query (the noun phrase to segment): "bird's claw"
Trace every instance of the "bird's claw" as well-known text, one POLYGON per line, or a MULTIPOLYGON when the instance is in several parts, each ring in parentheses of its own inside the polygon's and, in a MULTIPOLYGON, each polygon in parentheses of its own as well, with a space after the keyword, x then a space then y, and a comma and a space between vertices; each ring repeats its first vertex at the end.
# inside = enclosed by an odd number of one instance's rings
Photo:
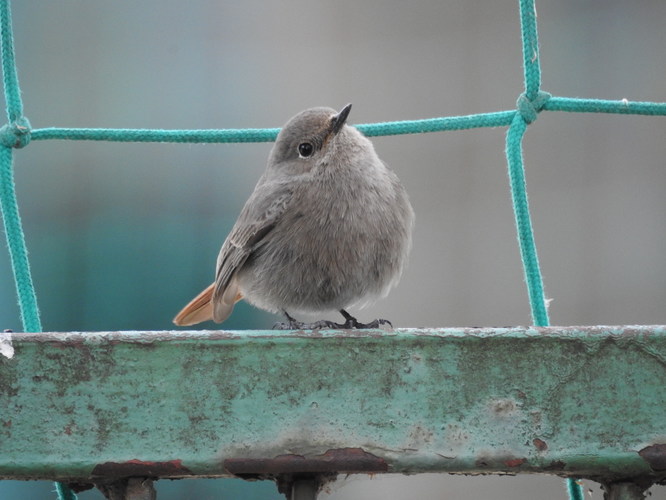
POLYGON ((290 316, 288 313, 284 312, 288 322, 278 322, 273 325, 273 329, 278 330, 308 330, 331 329, 376 329, 383 325, 388 325, 392 328, 393 326, 391 322, 385 319, 377 319, 368 323, 361 323, 343 309, 339 311, 345 319, 345 323, 338 323, 326 320, 322 320, 311 323, 307 323, 301 322, 290 316))

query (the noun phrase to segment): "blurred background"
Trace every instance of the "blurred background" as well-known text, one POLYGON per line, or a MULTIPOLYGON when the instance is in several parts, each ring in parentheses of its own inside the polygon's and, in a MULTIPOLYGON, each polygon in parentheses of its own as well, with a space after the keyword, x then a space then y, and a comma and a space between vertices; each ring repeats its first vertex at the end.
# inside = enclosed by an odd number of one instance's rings
MULTIPOLYGON (((522 89, 521 44, 516 0, 344 0, 312 2, 304 0, 226 2, 210 0, 181 1, 171 0, 95 2, 80 0, 19 0, 13 6, 16 55, 26 114, 33 126, 191 129, 278 127, 298 111, 318 104, 338 108, 352 102, 351 124, 511 110, 522 89)), ((36 141, 15 154, 17 192, 45 331, 171 330, 171 318, 189 299, 212 281, 218 249, 263 170, 271 144, 190 145, 36 141)), ((530 127, 525 138, 526 175, 536 238, 553 325, 666 324, 666 196, 666 139, 664 118, 544 112, 530 127)), ((388 316, 397 327, 434 327, 528 325, 531 321, 512 215, 504 151, 504 128, 373 138, 378 154, 397 172, 409 191, 417 216, 413 254, 402 280, 389 296, 361 313, 359 320, 388 316)), ((557 2, 537 1, 544 90, 558 96, 666 101, 666 3, 661 0, 561 0, 557 2)), ((566 498, 562 479, 543 476, 465 478, 441 475, 350 477, 331 485, 321 499, 375 499, 566 498)), ((239 480, 158 482, 159 499, 280 498, 271 482, 246 484, 239 480)), ((0 246, 0 327, 22 330, 8 256, 5 244, 0 246)), ((2 499, 54 498, 52 484, 2 481, 0 493, 2 499)), ((270 328, 277 318, 240 303, 224 329, 270 328)), ((587 498, 600 498, 599 487, 586 481, 587 498)), ((653 488, 653 498, 666 498, 666 488, 653 488)), ((80 499, 101 499, 97 492, 87 492, 80 499)))

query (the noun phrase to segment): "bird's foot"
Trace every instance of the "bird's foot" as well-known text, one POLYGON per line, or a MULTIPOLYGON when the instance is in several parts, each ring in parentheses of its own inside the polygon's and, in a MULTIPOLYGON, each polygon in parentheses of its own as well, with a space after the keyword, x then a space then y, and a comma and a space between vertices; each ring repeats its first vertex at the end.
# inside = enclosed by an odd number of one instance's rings
POLYGON ((347 312, 343 309, 341 309, 340 312, 345 319, 345 323, 341 324, 337 324, 339 328, 350 329, 376 329, 383 325, 388 325, 391 327, 393 326, 391 322, 385 319, 376 319, 368 323, 361 323, 347 312))
POLYGON ((287 320, 286 322, 278 322, 273 325, 273 329, 278 330, 313 330, 335 328, 341 328, 338 324, 330 321, 322 320, 311 323, 305 323, 297 320, 284 311, 284 314, 287 320))
POLYGON ((368 323, 361 323, 347 312, 343 308, 339 311, 345 319, 345 323, 338 323, 327 320, 321 320, 311 323, 307 323, 301 322, 292 317, 284 310, 284 314, 287 320, 286 322, 278 322, 273 325, 273 329, 280 330, 296 330, 301 329, 306 330, 329 329, 376 329, 383 325, 393 326, 391 322, 385 319, 377 319, 368 323))

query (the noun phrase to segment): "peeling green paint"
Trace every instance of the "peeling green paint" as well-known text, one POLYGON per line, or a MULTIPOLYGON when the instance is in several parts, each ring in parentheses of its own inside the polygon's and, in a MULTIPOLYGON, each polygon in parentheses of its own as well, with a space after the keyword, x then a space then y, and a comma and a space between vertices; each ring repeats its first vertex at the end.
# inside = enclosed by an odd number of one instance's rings
POLYGON ((13 334, 14 358, 0 357, 0 477, 90 481, 95 475, 150 470, 165 477, 229 475, 224 462, 279 467, 295 457, 320 467, 359 463, 391 472, 426 472, 504 473, 545 472, 607 481, 633 478, 666 479, 662 455, 666 450, 666 327, 636 327, 463 329, 375 331, 265 332, 261 331, 131 332, 13 334))

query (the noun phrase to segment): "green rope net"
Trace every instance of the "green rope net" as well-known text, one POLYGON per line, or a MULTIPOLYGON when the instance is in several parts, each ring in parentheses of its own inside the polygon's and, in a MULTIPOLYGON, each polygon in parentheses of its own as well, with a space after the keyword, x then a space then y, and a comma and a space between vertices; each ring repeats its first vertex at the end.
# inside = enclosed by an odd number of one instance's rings
MULTIPOLYGON (((518 98, 515 110, 460 116, 356 125, 358 129, 367 136, 379 136, 460 130, 487 127, 507 126, 506 145, 506 156, 518 238, 533 321, 535 326, 548 326, 549 322, 541 275, 529 212, 522 148, 522 140, 529 124, 533 122, 541 111, 585 112, 648 115, 666 115, 666 103, 621 101, 556 97, 542 91, 535 5, 533 0, 519 0, 525 90, 518 98)), ((0 203, 19 302, 24 332, 40 332, 41 327, 35 292, 33 287, 13 180, 13 149, 24 147, 32 140, 82 140, 136 142, 215 143, 273 142, 280 130, 274 128, 202 130, 52 128, 32 129, 23 112, 14 56, 9 0, 0 0, 0 29, 3 78, 8 122, 0 131, 0 203)), ((574 480, 568 480, 568 492, 572 500, 582 500, 583 494, 580 485, 574 480)), ((75 494, 64 485, 57 483, 57 493, 60 499, 76 499, 75 494)))

